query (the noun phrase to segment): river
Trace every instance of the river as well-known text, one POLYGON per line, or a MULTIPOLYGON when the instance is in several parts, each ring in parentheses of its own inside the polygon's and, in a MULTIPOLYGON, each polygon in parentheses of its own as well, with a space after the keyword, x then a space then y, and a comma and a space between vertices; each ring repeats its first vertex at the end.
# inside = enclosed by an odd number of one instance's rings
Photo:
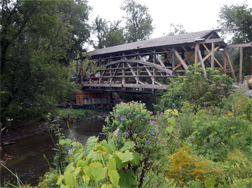
MULTIPOLYGON (((51 138, 48 134, 35 135, 37 136, 26 137, 15 141, 15 144, 3 147, 3 151, 1 151, 1 159, 3 159, 5 155, 9 155, 13 157, 13 159, 6 162, 6 166, 20 178, 23 183, 29 184, 34 186, 38 184, 39 180, 39 177, 44 176, 45 172, 49 171, 49 167, 46 161, 43 156, 43 154, 47 157, 50 163, 52 162, 55 151, 51 148, 55 147, 51 138)), ((70 127, 75 138, 75 139, 83 144, 85 144, 87 140, 90 136, 98 136, 101 131, 104 124, 104 120, 97 120, 93 121, 85 121, 72 124, 70 127)), ((17 179, 9 172, 5 168, 1 167, 1 185, 3 186, 6 181, 8 181, 15 185, 17 179)), ((69 131, 66 129, 64 132, 67 139, 72 137, 69 131)), ((55 137, 52 138, 56 141, 58 139, 55 137)))

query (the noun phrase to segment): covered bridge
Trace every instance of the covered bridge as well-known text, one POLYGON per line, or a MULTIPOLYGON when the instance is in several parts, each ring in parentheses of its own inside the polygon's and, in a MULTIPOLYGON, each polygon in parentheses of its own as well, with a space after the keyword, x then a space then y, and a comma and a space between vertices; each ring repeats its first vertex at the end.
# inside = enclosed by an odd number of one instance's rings
MULTIPOLYGON (((196 32, 173 36, 169 36, 153 39, 141 41, 95 50, 82 57, 77 58, 80 64, 79 69, 81 77, 81 83, 84 91, 85 90, 114 91, 152 93, 158 89, 166 90, 167 85, 172 77, 183 76, 188 69, 188 65, 197 64, 204 68, 211 67, 212 69, 221 68, 224 74, 229 73, 231 74, 235 82, 237 82, 231 62, 228 54, 227 49, 233 47, 244 47, 251 46, 251 44, 227 45, 221 37, 217 34, 221 29, 217 30, 209 30, 196 32), (83 82, 83 62, 87 56, 91 56, 92 62, 96 65, 96 70, 90 70, 91 74, 83 82)), ((240 64, 242 67, 242 56, 240 64)), ((94 69, 89 66, 88 69, 94 69)))

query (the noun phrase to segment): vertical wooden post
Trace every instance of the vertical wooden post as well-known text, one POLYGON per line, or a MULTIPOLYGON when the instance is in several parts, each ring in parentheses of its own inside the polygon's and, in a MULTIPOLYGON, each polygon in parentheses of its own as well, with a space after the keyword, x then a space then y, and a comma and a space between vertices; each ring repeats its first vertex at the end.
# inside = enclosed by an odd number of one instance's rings
POLYGON ((122 85, 126 84, 125 83, 125 63, 123 61, 122 66, 123 64, 122 74, 123 72, 122 79, 122 85))
MULTIPOLYGON (((153 75, 152 73, 153 76, 152 85, 156 84, 155 83, 155 68, 153 66, 153 75)), ((153 63, 156 64, 156 55, 154 53, 153 58, 153 63)))
POLYGON ((224 48, 224 55, 223 53, 224 59, 223 70, 223 74, 226 74, 226 68, 227 58, 227 54, 226 56, 227 52, 227 48, 224 48))
POLYGON ((196 44, 195 49, 195 64, 198 64, 198 52, 197 52, 199 48, 199 44, 196 44))
POLYGON ((80 64, 81 68, 80 66, 81 72, 81 85, 83 81, 83 60, 81 58, 81 66, 80 64))
POLYGON ((175 48, 173 48, 172 59, 172 71, 175 67, 175 48))
POLYGON ((112 84, 112 68, 111 70, 112 66, 110 64, 110 84, 112 84))
POLYGON ((212 41, 212 47, 211 51, 212 49, 211 54, 211 69, 214 69, 214 51, 215 45, 212 41))
POLYGON ((243 61, 242 63, 243 59, 243 49, 244 48, 240 47, 240 70, 239 77, 240 75, 239 81, 241 84, 242 80, 242 65, 243 61))
POLYGON ((98 61, 99 67, 99 85, 101 82, 101 60, 100 56, 98 61))

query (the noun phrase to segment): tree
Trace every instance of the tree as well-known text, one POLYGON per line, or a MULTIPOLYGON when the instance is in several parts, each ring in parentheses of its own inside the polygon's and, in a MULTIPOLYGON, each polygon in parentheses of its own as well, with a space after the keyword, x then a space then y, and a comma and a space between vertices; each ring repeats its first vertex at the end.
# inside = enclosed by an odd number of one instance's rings
POLYGON ((127 16, 123 18, 126 20, 126 28, 125 26, 126 34, 125 33, 127 42, 135 42, 139 40, 144 40, 149 38, 149 37, 152 33, 154 29, 152 25, 152 21, 153 21, 149 13, 148 12, 148 8, 144 5, 142 5, 133 0, 125 0, 120 9, 125 11, 127 15, 127 16))
POLYGON ((105 37, 104 46, 107 47, 115 46, 117 45, 124 44, 126 41, 123 34, 123 28, 120 28, 119 25, 121 22, 119 19, 118 21, 114 21, 114 23, 110 23, 110 27, 108 28, 107 29, 105 33, 105 37))
POLYGON ((96 36, 98 40, 98 42, 96 42, 92 41, 93 47, 96 49, 104 48, 105 47, 104 45, 105 37, 105 33, 108 27, 108 22, 104 19, 103 19, 98 16, 95 19, 94 23, 93 21, 93 32, 96 36))
MULTIPOLYGON (((234 34, 230 42, 230 43, 235 44, 244 43, 248 43, 252 42, 252 8, 248 8, 248 4, 243 3, 245 4, 237 5, 223 5, 220 10, 219 16, 221 20, 218 20, 219 24, 220 27, 224 28, 228 28, 239 27, 239 29, 229 31, 234 34)), ((251 71, 251 49, 249 48, 244 48, 243 51, 243 73, 244 75, 248 75, 252 74, 251 71)), ((239 61, 240 55, 239 50, 233 48, 232 53, 235 71, 238 75, 239 71, 239 61)))
POLYGON ((1 100, 1 123, 7 117, 11 117, 14 119, 40 117, 55 108, 55 103, 65 100, 69 95, 72 87, 67 79, 67 71, 66 66, 74 54, 83 51, 81 46, 87 39, 89 35, 89 29, 85 27, 79 32, 80 27, 84 27, 88 18, 88 8, 84 1, 70 1, 66 0, 58 1, 28 1, 30 0, 16 1, 4 0, 1 12, 1 100), (74 13, 79 13, 77 17, 74 13))
POLYGON ((120 45, 125 43, 125 39, 123 33, 123 28, 120 28, 119 25, 122 22, 119 20, 115 21, 112 23, 105 20, 104 20, 98 16, 93 24, 93 33, 97 35, 96 36, 98 40, 97 42, 92 41, 93 46, 95 49, 106 48, 112 46, 120 45), (110 24, 109 26, 107 25, 110 24))

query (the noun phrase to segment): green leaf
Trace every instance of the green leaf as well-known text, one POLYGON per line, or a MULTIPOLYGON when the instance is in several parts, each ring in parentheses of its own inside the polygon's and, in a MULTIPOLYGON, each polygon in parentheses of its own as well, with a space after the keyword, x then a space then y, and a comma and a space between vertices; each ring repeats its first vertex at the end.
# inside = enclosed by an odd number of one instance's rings
POLYGON ((86 166, 83 168, 85 175, 86 175, 93 179, 90 166, 86 166))
POLYGON ((65 140, 60 140, 59 143, 60 145, 64 145, 65 144, 65 140))
POLYGON ((61 175, 58 180, 56 184, 58 185, 61 184, 62 180, 64 179, 64 175, 61 175))
POLYGON ((203 186, 201 181, 197 179, 197 180, 192 182, 192 184, 193 188, 202 188, 202 186, 203 186))
POLYGON ((110 181, 112 182, 114 186, 118 187, 120 185, 118 185, 120 177, 116 170, 113 170, 109 172, 110 181))
POLYGON ((139 165, 140 159, 140 154, 136 152, 134 152, 133 155, 133 159, 131 160, 131 164, 135 166, 139 165))
POLYGON ((122 161, 123 159, 123 154, 121 152, 117 151, 115 153, 122 161))
POLYGON ((62 184, 60 188, 71 188, 69 187, 71 186, 67 185, 62 184))
POLYGON ((87 165, 89 161, 89 160, 86 159, 85 161, 81 160, 80 159, 77 163, 77 167, 79 167, 84 168, 86 165, 87 167, 87 165))
POLYGON ((131 152, 128 151, 130 150, 126 150, 124 154, 123 152, 122 159, 123 164, 124 162, 131 161, 133 158, 133 153, 131 152))
POLYGON ((169 124, 171 125, 175 125, 175 119, 176 118, 172 117, 167 119, 169 124))
POLYGON ((113 170, 116 170, 116 162, 114 158, 110 158, 109 161, 106 166, 107 166, 109 172, 113 170))
POLYGON ((129 149, 133 148, 135 145, 136 144, 132 141, 128 141, 124 143, 124 146, 119 150, 122 152, 129 149))
POLYGON ((73 167, 73 163, 70 163, 66 168, 64 172, 65 177, 66 175, 67 174, 68 174, 74 171, 75 168, 73 167))
POLYGON ((100 188, 112 188, 112 185, 110 184, 102 184, 102 187, 100 188))
POLYGON ((70 186, 71 186, 71 187, 76 185, 76 175, 74 174, 66 174, 65 177, 65 183, 70 186))
POLYGON ((116 150, 116 146, 111 142, 108 143, 108 149, 107 147, 108 151, 108 152, 112 153, 113 152, 116 150))
POLYGON ((206 188, 210 188, 214 187, 214 186, 216 183, 215 179, 212 177, 209 178, 204 181, 206 188))
POLYGON ((174 127, 173 126, 170 126, 166 127, 166 132, 168 133, 172 133, 174 129, 174 127))
POLYGON ((97 182, 105 178, 106 176, 106 172, 107 168, 103 168, 101 163, 99 162, 94 162, 96 163, 91 163, 90 166, 92 175, 95 181, 96 182, 97 182))
POLYGON ((91 159, 93 161, 101 160, 101 155, 91 150, 88 155, 87 157, 91 159))
POLYGON ((131 170, 128 170, 126 174, 125 173, 123 170, 119 170, 118 172, 120 177, 119 185, 124 188, 125 187, 135 187, 134 185, 138 184, 137 183, 134 177, 135 177, 135 175, 133 171, 134 170, 129 169, 131 170))
POLYGON ((88 175, 84 175, 83 178, 84 181, 88 184, 90 180, 90 177, 88 175))
POLYGON ((92 136, 88 138, 87 143, 87 144, 96 142, 98 139, 98 137, 92 136))

